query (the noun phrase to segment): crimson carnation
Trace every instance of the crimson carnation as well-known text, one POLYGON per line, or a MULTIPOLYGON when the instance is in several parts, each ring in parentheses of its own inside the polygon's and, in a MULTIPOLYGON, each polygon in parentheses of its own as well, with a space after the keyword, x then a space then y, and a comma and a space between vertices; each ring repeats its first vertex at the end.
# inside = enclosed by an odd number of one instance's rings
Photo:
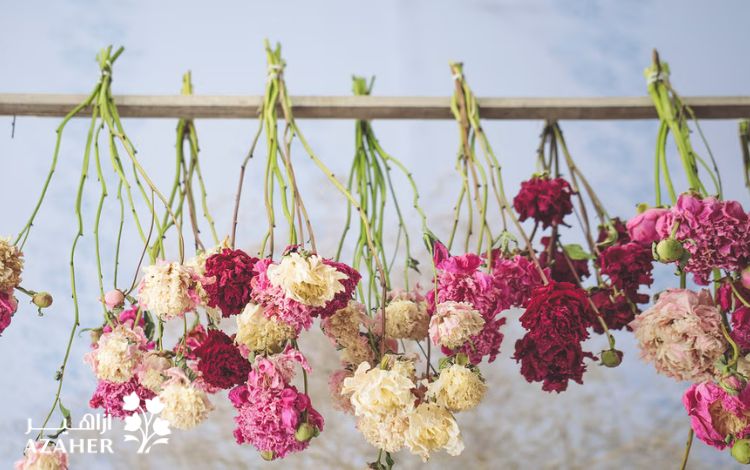
POLYGON ((550 237, 542 237, 540 240, 545 249, 540 253, 538 257, 540 264, 544 267, 549 268, 549 276, 552 280, 560 282, 577 283, 576 276, 581 281, 590 276, 589 266, 587 260, 580 260, 566 259, 565 253, 556 246, 552 249, 552 257, 549 256, 549 249, 550 237), (575 271, 571 270, 572 265, 575 271))
POLYGON ((205 278, 202 285, 208 296, 208 306, 220 309, 224 317, 239 314, 251 299, 251 281, 255 273, 254 268, 258 259, 250 256, 242 250, 233 250, 225 247, 221 252, 207 257, 205 265, 205 278))
POLYGON ((102 408, 105 414, 117 418, 123 418, 131 415, 136 411, 127 411, 123 409, 124 401, 124 397, 134 392, 141 398, 140 406, 145 409, 145 400, 153 398, 156 393, 140 385, 135 377, 128 381, 121 383, 114 383, 102 380, 98 381, 96 390, 89 402, 90 408, 102 408))
POLYGON ((220 330, 210 329, 206 339, 199 347, 194 350, 195 355, 198 359, 198 369, 202 374, 203 379, 210 385, 223 389, 227 389, 246 381, 251 368, 250 362, 242 356, 233 339, 220 330))
POLYGON ((595 358, 592 354, 583 351, 579 342, 563 339, 554 335, 534 334, 527 334, 516 342, 514 359, 521 364, 521 372, 528 382, 542 382, 542 390, 549 392, 553 391, 558 393, 566 390, 570 379, 582 385, 582 376, 586 369, 584 358, 595 358))
POLYGON ((741 306, 732 313, 731 318, 732 331, 731 334, 732 339, 736 342, 739 347, 744 350, 750 350, 750 308, 743 306, 741 306))
POLYGON ((564 179, 559 177, 552 179, 547 176, 536 176, 521 183, 521 188, 518 194, 514 197, 513 202, 514 209, 518 212, 521 222, 529 218, 543 224, 543 228, 553 225, 561 224, 565 216, 573 212, 571 197, 573 191, 569 183, 564 179))
POLYGON ((615 245, 608 247, 601 251, 598 261, 602 274, 608 276, 613 286, 630 294, 636 293, 641 285, 650 286, 653 282, 652 272, 653 268, 653 256, 649 247, 636 242, 631 242, 620 245, 615 245))
MULTIPOLYGON (((616 293, 610 289, 605 289, 595 288, 590 291, 589 297, 601 315, 610 330, 620 330, 624 328, 630 329, 628 325, 639 311, 633 302, 631 302, 627 296, 622 293, 616 293)), ((604 330, 600 322, 596 317, 596 313, 592 311, 591 323, 592 329, 599 334, 603 334, 604 330)))
POLYGON ((543 332, 551 336, 557 336, 563 339, 580 342, 588 338, 587 328, 589 320, 589 306, 586 291, 570 283, 552 281, 547 285, 535 289, 525 311, 520 317, 520 323, 527 330, 534 333, 543 332))

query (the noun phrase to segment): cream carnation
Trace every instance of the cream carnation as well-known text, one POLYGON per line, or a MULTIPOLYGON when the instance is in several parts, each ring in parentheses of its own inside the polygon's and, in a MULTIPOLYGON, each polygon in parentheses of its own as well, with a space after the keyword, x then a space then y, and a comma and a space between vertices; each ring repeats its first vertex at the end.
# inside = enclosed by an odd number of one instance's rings
POLYGON ((427 396, 435 399, 436 403, 452 411, 463 411, 471 409, 477 406, 483 398, 487 388, 479 373, 459 364, 454 364, 449 367, 442 369, 438 378, 428 386, 427 396))
POLYGON ((632 329, 641 349, 641 357, 645 360, 653 363, 658 372, 672 378, 697 382, 711 379, 716 373, 714 364, 722 355, 728 346, 721 329, 722 319, 718 308, 713 302, 707 289, 697 293, 684 289, 670 289, 661 294, 653 306, 636 317, 629 325, 632 329))
POLYGON ((140 362, 135 369, 135 374, 140 385, 158 394, 166 378, 164 373, 172 366, 172 362, 166 357, 155 351, 149 351, 144 354, 140 362))
POLYGON ((344 364, 349 364, 355 366, 375 360, 375 354, 367 336, 359 335, 352 340, 341 350, 341 359, 344 364))
POLYGON ((138 327, 132 330, 123 325, 119 325, 110 332, 102 334, 97 343, 96 348, 85 355, 84 361, 91 366, 98 379, 114 383, 121 383, 129 381, 134 376, 135 368, 142 356, 142 349, 146 341, 141 329, 138 327))
POLYGON ((428 460, 431 452, 442 448, 446 450, 449 455, 456 456, 463 452, 464 446, 458 426, 452 414, 441 406, 431 403, 422 403, 408 415, 408 427, 406 433, 405 443, 412 453, 419 455, 424 463, 428 460))
POLYGON ((69 468, 68 461, 68 455, 61 449, 55 448, 53 443, 46 441, 37 441, 28 446, 22 459, 18 460, 14 465, 14 470, 66 470, 69 468))
POLYGON ((341 346, 346 346, 358 340, 360 328, 360 325, 364 322, 365 314, 365 306, 359 302, 354 301, 350 301, 346 307, 338 310, 332 315, 322 320, 321 325, 326 335, 341 346))
POLYGON ((0 291, 8 292, 16 288, 21 282, 21 274, 24 262, 23 255, 20 250, 7 239, 0 238, 0 291))
POLYGON ((272 285, 283 289, 287 297, 302 304, 317 307, 323 307, 334 298, 336 294, 343 291, 344 287, 341 281, 347 278, 346 274, 339 271, 334 267, 324 263, 323 259, 317 255, 304 257, 295 251, 282 258, 278 264, 270 264, 267 269, 267 276, 272 285))
MULTIPOLYGON (((386 307, 386 333, 387 337, 395 339, 410 339, 418 341, 425 339, 428 333, 429 319, 426 302, 417 302, 405 299, 391 301, 386 307)), ((381 324, 376 320, 376 325, 381 324)))
POLYGON ((166 384, 158 396, 161 402, 165 406, 160 416, 169 422, 171 426, 177 429, 190 429, 196 426, 206 419, 213 406, 208 399, 207 394, 203 391, 189 384, 177 381, 166 384))
POLYGON ((176 263, 161 262, 144 268, 144 276, 139 289, 138 296, 140 305, 165 320, 169 320, 195 308, 197 300, 195 276, 191 269, 176 263))
POLYGON ((372 368, 369 363, 363 362, 358 366, 353 377, 344 379, 341 393, 352 393, 351 402, 354 408, 355 415, 376 419, 389 415, 405 413, 411 410, 414 405, 414 397, 411 391, 414 386, 412 380, 397 371, 382 369, 378 367, 372 368))
POLYGON ((237 332, 235 339, 237 343, 245 346, 250 350, 254 352, 259 352, 276 353, 281 351, 285 343, 295 337, 295 332, 293 327, 280 321, 275 317, 269 318, 265 316, 263 307, 256 304, 248 303, 241 314, 236 316, 237 332))
POLYGON ((378 449, 382 449, 387 452, 397 452, 403 448, 405 441, 405 436, 408 426, 408 419, 406 415, 402 414, 396 414, 383 417, 376 417, 362 416, 357 421, 357 427, 367 442, 378 449))
POLYGON ((455 349, 460 347, 464 344, 474 335, 481 331, 485 322, 480 313, 469 303, 448 301, 438 304, 435 313, 430 320, 429 333, 434 344, 444 346, 450 349, 455 349))

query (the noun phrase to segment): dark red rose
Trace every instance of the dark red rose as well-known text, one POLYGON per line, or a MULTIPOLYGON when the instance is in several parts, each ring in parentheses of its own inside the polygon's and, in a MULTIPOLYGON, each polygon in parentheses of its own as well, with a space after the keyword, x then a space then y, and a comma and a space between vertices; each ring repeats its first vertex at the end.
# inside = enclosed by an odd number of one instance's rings
POLYGON ((653 268, 653 256, 650 248, 636 242, 631 242, 621 245, 614 245, 601 250, 598 262, 602 274, 608 276, 613 286, 629 294, 637 292, 640 286, 650 286, 653 282, 652 272, 653 268))
POLYGON ((571 260, 569 264, 564 253, 556 245, 552 251, 552 256, 550 260, 548 246, 550 242, 550 237, 542 237, 540 240, 545 249, 539 254, 539 261, 542 266, 549 268, 551 279, 561 282, 577 283, 576 278, 576 274, 581 281, 590 276, 589 266, 587 260, 571 260), (571 269, 571 263, 575 270, 575 274, 571 269))
POLYGON ((525 312, 520 316, 520 323, 527 330, 535 334, 545 334, 574 342, 579 342, 588 338, 587 329, 590 317, 589 306, 586 291, 570 283, 552 281, 548 285, 540 287, 534 290, 525 312))
POLYGON ((567 389, 569 379, 578 383, 582 383, 582 376, 586 369, 584 358, 596 358, 590 353, 584 352, 579 342, 562 339, 556 335, 536 334, 529 333, 516 342, 514 359, 521 364, 521 372, 528 382, 542 382, 542 390, 550 392, 554 391, 558 393, 567 389))
POLYGON ((233 250, 225 247, 221 252, 210 256, 206 260, 204 279, 202 285, 207 294, 209 299, 208 303, 210 307, 219 308, 224 317, 239 314, 251 299, 251 281, 255 273, 254 267, 258 259, 250 256, 242 250, 233 250))
POLYGON ((198 369, 207 383, 213 386, 226 389, 245 382, 251 369, 251 363, 242 356, 233 339, 220 330, 210 329, 207 338, 194 352, 198 360, 198 369))
MULTIPOLYGON (((621 292, 617 294, 610 289, 605 289, 595 288, 590 291, 589 296, 606 323, 610 330, 620 330, 624 328, 630 329, 627 325, 634 319, 636 314, 639 312, 634 303, 632 302, 621 292)), ((599 334, 603 334, 604 330, 596 316, 595 312, 592 312, 591 321, 592 329, 599 334)))
POLYGON ((731 322, 732 328, 731 337, 742 350, 750 350, 750 308, 746 307, 743 305, 734 311, 731 316, 731 322))
POLYGON ((534 176, 530 180, 522 182, 520 190, 513 200, 513 206, 522 221, 530 218, 543 224, 543 228, 553 225, 561 224, 565 216, 573 212, 571 197, 573 191, 568 182, 562 178, 556 178, 552 179, 547 176, 534 176))

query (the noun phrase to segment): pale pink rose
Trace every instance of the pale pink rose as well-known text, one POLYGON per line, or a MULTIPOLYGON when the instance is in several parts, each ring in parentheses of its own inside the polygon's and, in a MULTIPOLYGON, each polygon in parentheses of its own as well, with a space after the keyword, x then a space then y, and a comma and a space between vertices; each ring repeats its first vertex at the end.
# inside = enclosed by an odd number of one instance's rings
POLYGON ((121 307, 124 303, 125 298, 123 292, 118 289, 114 289, 105 293, 104 302, 108 309, 113 309, 119 307, 121 307))
POLYGON ((714 363, 726 351, 727 343, 721 331, 722 318, 707 289, 697 293, 684 289, 671 289, 662 293, 655 304, 638 316, 629 324, 638 340, 641 351, 641 356, 645 361, 652 362, 659 373, 680 380, 687 380, 697 382, 711 379, 715 374, 714 363))

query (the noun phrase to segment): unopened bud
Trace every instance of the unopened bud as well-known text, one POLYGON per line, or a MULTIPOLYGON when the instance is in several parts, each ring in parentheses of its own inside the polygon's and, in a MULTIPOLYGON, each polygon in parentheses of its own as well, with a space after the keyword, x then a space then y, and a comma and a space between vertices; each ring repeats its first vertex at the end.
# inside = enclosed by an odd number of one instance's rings
POLYGON ((622 360, 623 353, 621 351, 614 349, 609 349, 601 352, 601 361, 602 365, 612 368, 619 366, 621 364, 622 360))
POLYGON ((306 442, 310 440, 315 437, 316 431, 315 427, 310 424, 304 421, 297 429, 295 433, 295 439, 300 442, 306 442))
POLYGON ((750 464, 750 440, 746 439, 740 439, 736 440, 731 450, 731 454, 739 463, 744 464, 750 464))
POLYGON ((90 334, 91 344, 97 344, 102 334, 102 329, 98 328, 90 330, 90 334))
POLYGON ((260 454, 263 459, 267 461, 271 461, 275 459, 275 456, 273 451, 261 451, 260 454))
POLYGON ((119 307, 123 305, 125 298, 123 292, 118 289, 114 289, 106 293, 104 297, 104 303, 110 310, 119 307))
POLYGON ((684 248, 680 242, 673 238, 668 238, 658 242, 656 246, 656 253, 658 257, 658 261, 665 263, 671 263, 680 260, 684 253, 684 248))
POLYGON ((745 268, 742 272, 741 279, 741 285, 747 289, 750 289, 750 266, 745 268))
POLYGON ((640 203, 636 206, 637 212, 637 214, 641 214, 645 212, 645 211, 649 209, 649 205, 646 203, 640 203))
POLYGON ((40 308, 47 308, 53 304, 53 298, 51 294, 47 292, 38 292, 33 295, 32 300, 33 304, 40 308))

